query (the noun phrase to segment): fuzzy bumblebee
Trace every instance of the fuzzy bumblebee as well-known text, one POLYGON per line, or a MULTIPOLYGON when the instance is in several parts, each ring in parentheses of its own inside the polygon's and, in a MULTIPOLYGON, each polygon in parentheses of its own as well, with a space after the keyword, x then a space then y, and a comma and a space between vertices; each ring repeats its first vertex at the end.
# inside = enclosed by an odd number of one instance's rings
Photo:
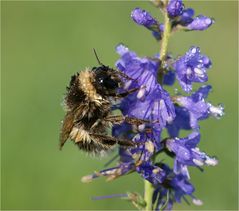
POLYGON ((90 69, 86 69, 72 76, 69 87, 67 87, 67 92, 65 98, 66 114, 64 119, 60 136, 60 148, 62 148, 67 139, 73 140, 79 147, 81 149, 88 152, 99 153, 106 151, 112 148, 117 144, 127 147, 132 147, 136 144, 130 140, 124 140, 108 135, 107 131, 112 125, 126 122, 135 125, 139 125, 144 123, 144 121, 135 118, 118 115, 112 115, 113 98, 121 98, 126 96, 129 94, 139 90, 139 88, 132 89, 122 93, 118 93, 119 88, 123 87, 123 82, 121 78, 123 77, 128 80, 133 80, 121 72, 113 69, 101 64, 101 66, 90 69))

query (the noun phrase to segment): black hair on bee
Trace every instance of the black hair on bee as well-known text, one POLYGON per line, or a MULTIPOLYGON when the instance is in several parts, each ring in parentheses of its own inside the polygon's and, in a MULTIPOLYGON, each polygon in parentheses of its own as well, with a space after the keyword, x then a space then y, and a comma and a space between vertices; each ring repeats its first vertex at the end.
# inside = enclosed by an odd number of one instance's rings
POLYGON ((100 66, 91 68, 87 68, 72 76, 64 101, 66 109, 66 114, 64 118, 60 135, 60 148, 62 148, 67 139, 73 140, 79 147, 81 149, 88 152, 99 153, 106 151, 112 148, 117 144, 127 147, 131 147, 135 146, 134 142, 127 140, 122 140, 107 134, 107 129, 111 127, 114 124, 120 124, 125 121, 131 124, 138 125, 143 124, 145 120, 141 120, 134 118, 127 117, 120 115, 116 116, 112 115, 112 98, 121 98, 126 96, 129 94, 139 90, 139 88, 135 88, 122 93, 118 93, 118 89, 123 86, 122 76, 126 79, 131 80, 129 77, 118 71, 102 64, 94 50, 95 55, 98 61, 100 66))

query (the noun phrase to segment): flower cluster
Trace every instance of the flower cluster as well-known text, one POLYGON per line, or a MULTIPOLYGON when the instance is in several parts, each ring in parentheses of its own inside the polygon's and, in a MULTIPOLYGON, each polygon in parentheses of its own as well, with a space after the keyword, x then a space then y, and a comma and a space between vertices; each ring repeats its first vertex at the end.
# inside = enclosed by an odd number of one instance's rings
MULTIPOLYGON (((203 203, 193 195, 195 189, 190 182, 189 166, 193 166, 201 169, 205 166, 215 166, 218 162, 216 158, 209 156, 198 148, 201 137, 200 132, 199 121, 207 119, 211 116, 216 117, 220 117, 224 114, 222 105, 215 106, 206 100, 212 86, 203 84, 208 80, 207 71, 212 65, 211 60, 205 55, 201 53, 199 47, 192 46, 185 54, 180 57, 177 55, 157 55, 149 57, 140 57, 134 52, 124 45, 120 44, 115 48, 120 57, 116 63, 116 68, 128 76, 133 80, 125 80, 124 87, 125 90, 139 88, 139 91, 133 93, 124 98, 117 107, 120 109, 123 115, 145 120, 145 124, 139 125, 131 125, 127 123, 123 123, 120 125, 115 125, 112 132, 115 137, 132 140, 137 147, 119 149, 119 162, 117 166, 103 170, 83 178, 83 181, 89 181, 100 176, 105 176, 111 180, 130 173, 136 172, 147 181, 151 183, 154 189, 151 202, 147 201, 143 204, 151 203, 151 207, 147 205, 147 208, 159 210, 171 209, 174 202, 179 202, 187 196, 191 197, 194 204, 199 205, 203 203), (182 94, 178 93, 172 96, 167 90, 167 86, 172 86, 176 83, 176 79, 182 89, 182 94), (174 160, 174 166, 171 168, 161 160, 160 153, 165 153, 174 160), (188 136, 184 137, 180 137, 180 130, 188 130, 188 136), (199 89, 193 92, 193 87, 194 83, 202 84, 199 89), (168 136, 162 138, 162 131, 167 130, 168 136)), ((166 27, 171 29, 169 33, 179 30, 205 30, 215 22, 212 19, 202 15, 194 17, 194 10, 191 8, 186 8, 181 0, 171 0, 166 4, 161 1, 158 5, 168 20, 162 25, 146 11, 139 8, 134 9, 131 14, 131 18, 139 25, 142 25, 152 32, 154 37, 159 41, 164 42, 168 42, 166 32, 166 27)))

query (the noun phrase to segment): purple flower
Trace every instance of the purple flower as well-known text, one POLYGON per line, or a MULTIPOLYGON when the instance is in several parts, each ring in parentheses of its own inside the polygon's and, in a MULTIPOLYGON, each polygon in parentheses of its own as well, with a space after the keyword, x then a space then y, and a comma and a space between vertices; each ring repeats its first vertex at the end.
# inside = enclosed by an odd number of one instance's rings
POLYGON ((191 125, 190 124, 190 115, 189 111, 185 108, 183 107, 175 106, 175 112, 176 116, 173 122, 168 124, 167 125, 167 129, 170 136, 171 137, 177 137, 179 135, 179 131, 183 129, 184 130, 188 130, 192 129, 191 125))
POLYGON ((134 163, 134 158, 133 158, 131 153, 130 150, 120 147, 119 150, 120 162, 125 163, 134 163))
POLYGON ((188 29, 191 30, 205 30, 209 27, 214 23, 214 20, 208 17, 202 15, 198 15, 200 16, 195 17, 192 22, 188 25, 187 26, 188 29))
POLYGON ((159 185, 156 188, 153 195, 153 203, 156 203, 157 210, 172 210, 173 204, 174 202, 181 203, 181 198, 185 199, 186 194, 187 195, 191 197, 194 204, 199 205, 203 204, 202 203, 199 199, 196 199, 193 195, 193 191, 194 193, 195 189, 191 183, 189 181, 187 177, 182 174, 174 174, 172 170, 166 165, 165 164, 161 164, 160 166, 164 171, 166 174, 165 178, 164 176, 164 181, 159 185))
POLYGON ((152 27, 153 25, 157 25, 157 21, 146 11, 139 8, 135 8, 131 13, 131 17, 137 24, 142 25, 148 28, 152 27))
POLYGON ((175 25, 180 25, 184 27, 188 30, 201 30, 199 31, 205 30, 211 26, 214 22, 215 21, 211 18, 201 15, 199 15, 195 17, 193 17, 194 15, 194 10, 191 8, 187 8, 183 10, 178 18, 174 24, 175 25))
POLYGON ((195 190, 193 186, 187 179, 184 175, 180 174, 178 175, 177 175, 171 180, 170 184, 174 190, 175 192, 175 201, 179 203, 181 202, 181 198, 185 195, 189 195, 192 196, 192 194, 195 190))
POLYGON ((163 129, 167 122, 172 122, 175 116, 174 106, 172 102, 168 93, 158 84, 157 79, 157 71, 160 64, 147 58, 140 58, 133 52, 129 51, 125 46, 119 45, 117 48, 117 52, 121 55, 121 59, 118 60, 116 64, 117 68, 136 81, 130 84, 127 88, 138 87, 142 87, 142 89, 136 94, 127 97, 122 100, 120 108, 123 114, 135 117, 141 119, 149 120, 152 122, 158 122, 163 129))
POLYGON ((133 141, 139 144, 141 144, 136 148, 134 148, 130 150, 130 152, 132 156, 137 162, 142 161, 149 161, 152 155, 157 151, 158 151, 159 147, 155 141, 153 135, 154 134, 148 134, 144 132, 142 132, 138 134, 133 138, 133 141))
POLYGON ((173 152, 176 155, 174 167, 174 173, 178 174, 182 174, 189 176, 186 166, 197 166, 199 167, 205 165, 209 165, 214 166, 219 162, 214 158, 209 156, 205 154, 207 153, 201 152, 197 147, 198 142, 199 144, 200 138, 200 133, 198 132, 194 132, 185 138, 179 138, 169 139, 166 141, 166 145, 169 151, 173 152))
POLYGON ((136 167, 136 171, 141 174, 142 177, 150 182, 155 185, 157 185, 163 181, 165 177, 165 173, 162 169, 157 166, 153 165, 149 162, 146 162, 136 167))
POLYGON ((206 56, 201 54, 200 52, 200 48, 198 47, 191 47, 187 53, 183 56, 178 59, 174 64, 174 67, 176 72, 176 76, 182 88, 185 92, 190 92, 192 89, 192 83, 195 82, 201 82, 199 83, 205 82, 208 80, 207 73, 207 69, 211 67, 211 63, 210 59, 206 56))
POLYGON ((163 28, 163 24, 159 24, 151 15, 150 13, 146 11, 139 8, 135 8, 131 13, 131 17, 138 25, 142 25, 148 29, 152 31, 153 36, 158 40, 160 40, 162 37, 163 28))
POLYGON ((141 160, 142 161, 149 161, 153 155, 154 154, 162 150, 163 148, 163 144, 161 144, 161 129, 159 125, 157 124, 155 125, 149 124, 147 125, 140 125, 144 127, 140 129, 142 130, 142 131, 135 135, 133 139, 132 139, 136 144, 137 142, 138 146, 137 148, 133 148, 129 150, 133 158, 137 160, 137 162, 141 160))
POLYGON ((134 81, 130 80, 126 82, 125 86, 126 90, 137 86, 142 88, 138 94, 137 98, 142 98, 151 91, 153 90, 157 83, 157 71, 159 67, 159 62, 151 60, 145 57, 146 58, 141 58, 137 56, 135 52, 130 51, 128 48, 121 44, 116 47, 116 48, 117 53, 122 57, 116 62, 116 67, 131 78, 135 80, 134 81))
POLYGON ((173 103, 172 102, 168 93, 159 86, 161 85, 157 85, 153 91, 149 94, 147 95, 143 101, 137 100, 132 101, 134 102, 130 102, 127 98, 122 101, 121 111, 122 110, 125 115, 126 113, 130 116, 136 117, 136 118, 148 120, 155 123, 158 122, 162 129, 166 124, 172 122, 175 116, 175 112, 173 103))
POLYGON ((100 172, 96 172, 93 174, 82 177, 82 179, 81 181, 85 183, 91 182, 92 180, 99 177, 104 176, 108 178, 108 180, 112 180, 124 175, 131 171, 133 171, 135 170, 135 166, 134 163, 130 162, 121 162, 118 166, 102 170, 100 172))
POLYGON ((183 2, 182 4, 182 0, 170 0, 167 6, 167 10, 169 17, 173 18, 178 16, 182 14, 184 7, 183 2))
MULTIPOLYGON (((178 104, 183 107, 189 112, 190 120, 190 124, 191 128, 198 128, 198 120, 202 120, 207 118, 211 116, 218 118, 222 117, 224 114, 224 109, 222 105, 215 106, 205 100, 207 97, 211 89, 211 85, 206 85, 201 87, 195 92, 190 96, 185 97, 183 96, 177 96, 175 99, 178 104)), ((177 121, 176 124, 178 124, 177 121)), ((186 117, 185 120, 186 122, 186 117)))
POLYGON ((188 9, 184 9, 181 16, 180 15, 179 21, 180 25, 185 26, 186 26, 192 22, 193 21, 194 11, 192 8, 186 8, 188 9))

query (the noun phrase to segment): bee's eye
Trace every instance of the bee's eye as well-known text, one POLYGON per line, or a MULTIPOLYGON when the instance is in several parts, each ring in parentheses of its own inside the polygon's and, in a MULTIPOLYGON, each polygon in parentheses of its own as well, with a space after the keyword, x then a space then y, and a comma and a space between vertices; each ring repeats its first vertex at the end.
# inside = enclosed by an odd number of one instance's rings
POLYGON ((103 84, 104 83, 104 79, 103 78, 99 78, 98 80, 99 84, 103 84))
POLYGON ((110 77, 111 76, 106 75, 106 76, 99 77, 98 79, 98 83, 107 89, 113 89, 118 88, 118 82, 117 82, 110 77))

